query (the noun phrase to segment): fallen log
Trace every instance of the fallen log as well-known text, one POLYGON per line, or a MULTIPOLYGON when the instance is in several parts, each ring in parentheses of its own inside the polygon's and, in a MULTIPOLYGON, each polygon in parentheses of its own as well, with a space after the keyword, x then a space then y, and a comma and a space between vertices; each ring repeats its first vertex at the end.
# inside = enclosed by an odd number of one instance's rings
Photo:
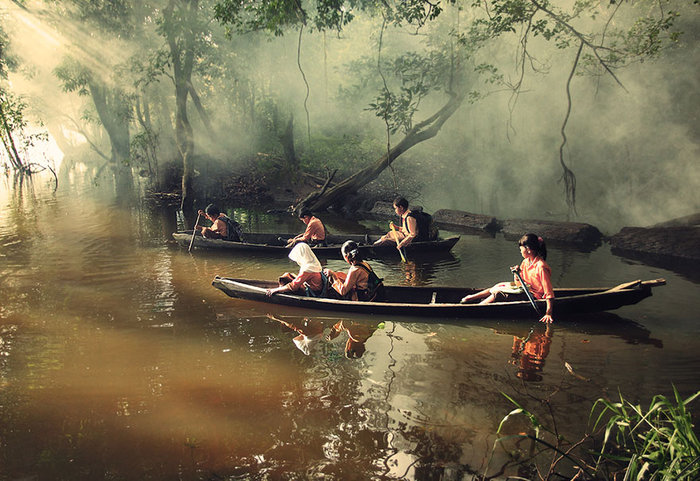
POLYGON ((543 238, 547 244, 559 245, 564 244, 572 244, 582 249, 593 250, 602 244, 603 235, 599 229, 587 223, 557 221, 539 220, 508 219, 501 222, 501 230, 507 240, 516 240, 528 233, 534 233, 543 238))
POLYGON ((625 227, 609 239, 613 253, 622 255, 633 253, 662 258, 673 258, 681 260, 687 260, 700 261, 700 226, 685 225, 668 227, 625 227))
POLYGON ((500 230, 500 223, 495 217, 467 212, 458 210, 446 209, 439 209, 433 215, 433 219, 436 225, 441 228, 467 233, 474 232, 480 233, 487 232, 492 234, 500 230))

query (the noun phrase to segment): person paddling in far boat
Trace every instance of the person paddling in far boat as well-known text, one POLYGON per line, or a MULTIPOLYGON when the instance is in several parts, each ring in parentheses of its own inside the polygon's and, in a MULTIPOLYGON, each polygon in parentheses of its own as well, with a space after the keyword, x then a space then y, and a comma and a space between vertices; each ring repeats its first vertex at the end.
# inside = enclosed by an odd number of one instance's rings
POLYGON ((342 299, 357 301, 371 301, 375 293, 370 291, 369 284, 369 279, 373 271, 370 265, 364 261, 358 247, 357 243, 353 241, 346 241, 341 248, 341 252, 344 258, 351 266, 347 273, 340 272, 336 272, 326 269, 325 274, 331 283, 332 289, 331 295, 335 294, 342 299))
POLYGON ((228 235, 228 226, 217 206, 213 204, 209 204, 204 211, 199 209, 198 214, 207 218, 213 224, 209 227, 206 227, 198 225, 194 227, 206 238, 215 239, 226 239, 228 235))
POLYGON ((277 293, 283 292, 304 293, 306 283, 312 291, 320 291, 323 287, 323 282, 321 273, 322 267, 319 261, 311 249, 308 244, 302 242, 295 245, 290 252, 288 257, 299 265, 300 269, 297 275, 287 272, 278 278, 279 287, 266 290, 267 296, 271 296, 277 293))
POLYGON ((415 240, 416 241, 428 240, 429 236, 427 226, 424 226, 423 231, 419 225, 418 218, 414 212, 408 209, 408 201, 402 197, 396 197, 393 202, 394 211, 401 219, 401 225, 397 226, 392 222, 390 222, 391 230, 375 242, 374 245, 379 245, 395 243, 400 250, 415 240))
POLYGON ((310 210, 306 209, 302 209, 299 214, 299 219, 306 224, 306 228, 304 232, 294 237, 287 240, 287 247, 291 247, 300 242, 304 242, 310 245, 326 245, 326 230, 321 220, 314 216, 310 210))
MULTIPOLYGON (((546 245, 542 238, 529 232, 521 238, 518 243, 523 260, 520 266, 513 266, 511 270, 518 269, 523 280, 535 299, 546 299, 546 311, 540 322, 553 323, 552 310, 552 301, 554 294, 551 282, 551 269, 545 261, 547 254, 546 245)), ((518 279, 514 275, 514 282, 503 282, 474 294, 463 297, 460 303, 466 303, 477 300, 481 300, 480 304, 486 304, 499 300, 528 299, 518 279)))
POLYGON ((199 210, 198 214, 205 217, 212 222, 212 227, 195 226, 195 229, 200 231, 203 237, 213 239, 220 239, 238 242, 243 242, 243 233, 239 224, 220 211, 218 207, 213 204, 209 204, 204 211, 199 210))

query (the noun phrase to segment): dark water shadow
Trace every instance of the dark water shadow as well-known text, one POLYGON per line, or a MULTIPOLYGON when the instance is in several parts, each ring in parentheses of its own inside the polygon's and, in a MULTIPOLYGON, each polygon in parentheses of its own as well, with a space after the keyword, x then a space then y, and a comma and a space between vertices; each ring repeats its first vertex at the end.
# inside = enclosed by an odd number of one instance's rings
POLYGON ((651 254, 614 248, 611 248, 611 253, 615 256, 623 259, 627 261, 635 261, 651 267, 661 268, 673 272, 694 283, 700 283, 700 260, 686 259, 681 259, 669 256, 651 254))
MULTIPOLYGON (((652 337, 651 331, 636 321, 624 318, 612 313, 603 312, 577 315, 570 315, 557 319, 553 325, 558 331, 600 336, 607 336, 620 339, 629 344, 640 345, 648 345, 658 348, 663 348, 663 340, 652 337)), ((479 321, 477 325, 491 328, 502 333, 523 337, 532 326, 536 328, 544 326, 535 319, 529 322, 522 320, 509 320, 489 321, 479 321)))

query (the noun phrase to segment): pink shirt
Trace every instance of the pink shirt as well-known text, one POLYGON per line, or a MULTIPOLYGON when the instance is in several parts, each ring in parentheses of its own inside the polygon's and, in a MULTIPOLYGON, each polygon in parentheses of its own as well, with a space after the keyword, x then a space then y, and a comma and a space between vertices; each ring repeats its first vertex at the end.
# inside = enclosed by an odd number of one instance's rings
POLYGON ((521 275, 526 284, 530 287, 531 291, 535 298, 542 299, 549 299, 554 298, 554 294, 551 282, 551 269, 545 261, 539 257, 531 260, 524 259, 520 265, 521 275))
POLYGON ((305 271, 299 273, 292 282, 288 284, 290 290, 295 291, 304 291, 304 283, 307 282, 310 288, 314 291, 320 291, 322 288, 322 278, 320 272, 311 272, 305 271))
POLYGON ((325 229, 320 219, 312 216, 303 234, 302 241, 317 241, 325 240, 325 229))

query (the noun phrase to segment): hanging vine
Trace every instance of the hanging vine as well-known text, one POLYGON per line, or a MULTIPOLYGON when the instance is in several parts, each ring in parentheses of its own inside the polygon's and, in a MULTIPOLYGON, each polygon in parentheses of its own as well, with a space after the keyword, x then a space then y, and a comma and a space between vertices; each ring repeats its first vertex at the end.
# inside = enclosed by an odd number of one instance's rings
MULTIPOLYGON (((388 87, 386 79, 381 67, 381 55, 383 43, 383 34, 386 27, 387 20, 384 14, 379 37, 377 63, 377 69, 383 83, 383 93, 385 100, 385 106, 382 117, 385 123, 386 139, 386 148, 387 154, 386 158, 389 159, 389 155, 391 150, 391 129, 389 120, 392 95, 388 87)), ((389 167, 392 173, 392 179, 395 191, 398 192, 398 183, 394 167, 389 163, 389 167)))
POLYGON ((576 215, 575 197, 576 191, 576 178, 574 173, 567 165, 564 159, 564 148, 567 142, 566 129, 572 108, 571 88, 571 81, 576 71, 583 47, 584 43, 580 41, 578 50, 576 54, 574 62, 566 83, 567 108, 564 120, 561 126, 560 132, 562 137, 562 142, 559 148, 559 158, 563 171, 560 181, 563 181, 565 186, 566 201, 569 208, 569 216, 572 214, 576 215))
POLYGON ((311 142, 310 125, 310 116, 308 106, 308 101, 310 94, 310 88, 304 71, 301 65, 301 43, 304 24, 302 24, 300 28, 299 33, 297 49, 297 65, 299 70, 301 74, 305 85, 306 91, 305 99, 303 104, 306 116, 307 124, 307 135, 309 143, 311 142))

